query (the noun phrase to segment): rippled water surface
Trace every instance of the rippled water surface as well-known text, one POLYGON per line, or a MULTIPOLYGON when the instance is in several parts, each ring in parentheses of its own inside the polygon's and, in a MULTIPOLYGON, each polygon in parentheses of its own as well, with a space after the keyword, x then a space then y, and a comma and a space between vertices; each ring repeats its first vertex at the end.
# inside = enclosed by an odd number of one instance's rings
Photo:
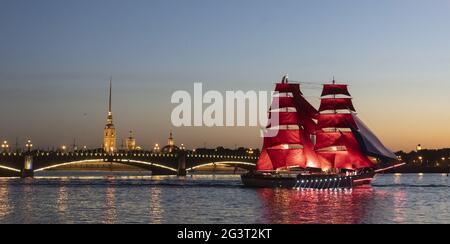
POLYGON ((0 179, 0 223, 450 223, 450 178, 445 175, 381 175, 377 177, 372 187, 359 188, 349 192, 325 192, 272 189, 249 189, 242 187, 239 176, 234 175, 201 175, 183 178, 169 177, 154 177, 137 174, 121 173, 87 173, 77 172, 75 177, 64 176, 66 172, 58 172, 39 177, 32 180, 10 179, 0 179))

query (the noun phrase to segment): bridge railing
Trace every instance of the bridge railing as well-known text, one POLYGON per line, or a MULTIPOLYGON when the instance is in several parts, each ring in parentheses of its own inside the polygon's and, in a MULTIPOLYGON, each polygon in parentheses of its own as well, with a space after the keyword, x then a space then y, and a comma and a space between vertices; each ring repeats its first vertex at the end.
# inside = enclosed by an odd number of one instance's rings
POLYGON ((25 158, 25 156, 32 156, 34 165, 33 169, 36 170, 51 168, 56 165, 63 165, 67 163, 88 160, 90 161, 99 160, 107 162, 128 163, 132 161, 138 162, 142 165, 150 166, 155 165, 172 170, 173 169, 183 170, 196 168, 205 165, 219 163, 250 165, 254 165, 258 159, 257 155, 251 155, 240 153, 228 153, 214 152, 208 153, 202 152, 182 151, 170 153, 145 151, 126 152, 122 151, 111 154, 97 151, 77 151, 73 152, 51 151, 43 151, 37 150, 30 152, 18 152, 0 153, 0 165, 8 169, 23 170, 25 158), (3 161, 6 164, 2 165, 3 161))

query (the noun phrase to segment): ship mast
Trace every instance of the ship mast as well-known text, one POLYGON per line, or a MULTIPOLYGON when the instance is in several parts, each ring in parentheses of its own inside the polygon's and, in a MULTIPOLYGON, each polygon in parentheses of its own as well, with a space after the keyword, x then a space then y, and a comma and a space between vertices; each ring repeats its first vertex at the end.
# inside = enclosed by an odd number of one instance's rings
POLYGON ((353 170, 361 168, 369 167, 373 164, 363 151, 358 140, 352 131, 358 129, 352 113, 356 111, 353 105, 351 96, 349 92, 347 84, 337 84, 334 78, 332 84, 325 84, 323 88, 321 103, 319 110, 320 114, 318 117, 317 132, 317 141, 315 149, 323 165, 329 165, 323 170, 329 170, 338 171, 342 169, 353 170))
POLYGON ((316 125, 314 119, 318 112, 303 96, 300 90, 300 84, 296 83, 289 83, 288 75, 284 75, 280 83, 276 84, 275 92, 279 94, 274 100, 269 113, 269 125, 268 125, 261 156, 257 164, 257 171, 265 171, 289 169, 293 167, 306 168, 320 168, 319 161, 314 151, 314 146, 311 139, 311 134, 315 132, 316 125))
MULTIPOLYGON (((335 85, 336 85, 335 75, 334 77, 333 75, 333 79, 332 84, 335 85)), ((336 93, 335 95, 334 93, 333 98, 336 99, 337 97, 336 93)), ((338 128, 334 128, 334 131, 337 132, 338 132, 338 128)), ((335 108, 334 113, 335 114, 337 114, 337 110, 335 108)))

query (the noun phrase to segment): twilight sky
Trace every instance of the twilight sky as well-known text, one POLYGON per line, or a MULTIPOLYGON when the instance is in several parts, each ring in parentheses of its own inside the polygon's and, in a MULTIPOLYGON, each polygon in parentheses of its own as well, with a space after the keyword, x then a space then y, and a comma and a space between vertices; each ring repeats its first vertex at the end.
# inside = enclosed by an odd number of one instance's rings
MULTIPOLYGON (((231 147, 235 145, 259 147, 261 142, 257 128, 172 128, 170 122, 171 109, 175 106, 170 103, 171 94, 176 90, 193 90, 193 82, 202 81, 208 90, 271 90, 282 74, 288 72, 293 79, 320 84, 336 76, 337 80, 349 83, 359 115, 391 149, 412 150, 418 142, 429 148, 450 147, 450 1, 446 0, 314 0, 309 1, 293 0, 41 0, 0 0, 0 138, 6 138, 13 144, 17 136, 21 143, 29 136, 41 149, 53 145, 71 144, 75 137, 79 144, 100 147, 106 118, 108 77, 114 76, 114 118, 120 137, 125 137, 131 128, 137 133, 138 144, 148 148, 156 142, 164 144, 169 131, 173 130, 178 143, 186 143, 188 147, 225 145, 231 147)), ((306 86, 304 92, 313 104, 318 104, 319 86, 306 86)))

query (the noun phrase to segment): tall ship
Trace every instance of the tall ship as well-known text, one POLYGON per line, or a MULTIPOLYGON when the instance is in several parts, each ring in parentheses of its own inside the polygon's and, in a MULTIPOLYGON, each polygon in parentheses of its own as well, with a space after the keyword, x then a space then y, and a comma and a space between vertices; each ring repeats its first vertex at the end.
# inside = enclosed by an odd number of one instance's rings
POLYGON ((332 83, 323 85, 320 107, 317 109, 307 101, 301 90, 300 83, 290 83, 286 74, 276 86, 274 98, 268 114, 269 118, 267 128, 265 132, 263 146, 255 171, 242 175, 242 180, 245 186, 254 187, 274 187, 312 189, 336 189, 351 188, 363 185, 371 184, 375 174, 402 165, 396 159, 396 155, 384 145, 376 136, 358 117, 347 84, 337 84, 333 79, 332 83))

